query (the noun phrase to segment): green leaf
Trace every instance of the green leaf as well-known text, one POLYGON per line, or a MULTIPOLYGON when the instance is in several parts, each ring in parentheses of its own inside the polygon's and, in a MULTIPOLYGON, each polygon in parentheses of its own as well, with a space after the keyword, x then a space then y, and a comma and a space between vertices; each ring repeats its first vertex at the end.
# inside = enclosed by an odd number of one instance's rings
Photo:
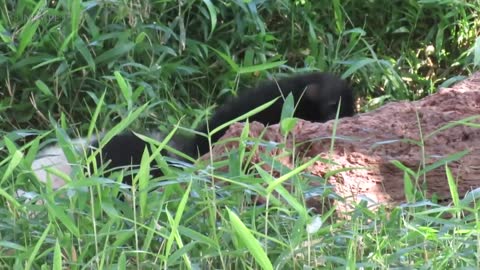
POLYGON ((210 134, 214 134, 227 127, 231 125, 232 123, 239 122, 266 109, 276 102, 278 98, 276 98, 272 100, 248 112, 242 115, 223 124, 219 126, 210 132, 210 134))
POLYGON ((282 134, 285 135, 292 131, 295 127, 298 120, 297 118, 284 118, 286 119, 282 119, 280 123, 281 129, 282 134))
POLYGON ((79 28, 82 11, 81 4, 81 0, 71 0, 70 3, 69 9, 71 18, 70 22, 71 26, 71 35, 76 36, 79 28))
POLYGON ((415 177, 417 174, 409 168, 403 164, 399 161, 398 160, 395 160, 391 161, 392 164, 401 170, 409 174, 410 175, 415 177))
POLYGON ((474 59, 473 64, 477 67, 479 67, 480 65, 480 37, 477 37, 475 41, 474 48, 474 59))
POLYGON ((124 252, 123 251, 120 255, 117 265, 118 268, 117 269, 121 270, 126 269, 126 257, 124 252))
MULTIPOLYGON (((19 150, 17 149, 15 145, 9 138, 5 136, 4 138, 4 142, 7 147, 8 151, 9 149, 10 157, 9 155, 10 161, 6 169, 3 173, 0 183, 1 184, 2 184, 11 176, 14 171, 22 161, 24 157, 23 153, 19 150)), ((10 196, 6 196, 6 198, 10 200, 12 202, 16 203, 16 207, 19 203, 14 200, 12 201, 13 198, 10 196)), ((0 190, 0 195, 2 195, 1 192, 0 190)))
POLYGON ((404 185, 404 192, 407 202, 412 203, 416 201, 415 198, 415 187, 412 180, 407 171, 404 171, 404 175, 403 179, 404 185))
POLYGON ((53 259, 53 270, 62 270, 62 256, 60 246, 58 239, 57 240, 55 244, 53 259))
POLYGON ((126 43, 121 43, 116 46, 113 48, 103 53, 97 57, 95 59, 95 63, 98 64, 106 62, 112 62, 123 56, 129 52, 134 48, 135 44, 132 42, 124 42, 126 43))
POLYGON ((49 88, 44 82, 40 80, 36 80, 35 83, 35 84, 40 91, 47 96, 51 97, 53 94, 49 88))
POLYGON ((227 55, 212 47, 208 47, 215 52, 223 59, 229 64, 233 71, 239 73, 240 68, 239 67, 231 58, 231 57, 227 55))
POLYGON ((257 263, 259 264, 262 269, 273 270, 272 264, 264 250, 257 239, 253 235, 250 231, 244 224, 237 215, 228 208, 227 209, 229 215, 230 223, 234 231, 237 238, 246 246, 250 253, 254 258, 257 263))
POLYGON ((281 118, 281 119, 290 118, 294 116, 295 106, 294 100, 292 92, 291 91, 285 99, 282 107, 281 118))
POLYGON ((454 206, 459 207, 461 207, 460 202, 457 184, 449 167, 448 168, 448 163, 445 163, 445 169, 448 183, 451 196, 454 206))
MULTIPOLYGON (((190 196, 192 182, 189 182, 189 185, 187 187, 177 208, 174 219, 173 220, 167 210, 167 215, 171 228, 171 233, 167 240, 165 250, 165 254, 167 257, 170 255, 174 239, 177 245, 180 249, 184 246, 180 235, 178 230, 180 222, 187 205, 188 199, 190 196)), ((187 269, 191 269, 191 263, 189 258, 186 253, 182 256, 184 261, 187 266, 187 269)))
POLYGON ((64 60, 66 59, 62 56, 58 57, 51 58, 36 65, 32 67, 32 71, 33 70, 49 65, 53 63, 66 61, 64 60))
POLYGON ((140 209, 140 216, 142 223, 145 219, 145 214, 148 208, 147 201, 148 190, 147 189, 149 181, 150 167, 150 157, 149 152, 147 146, 144 150, 141 160, 139 171, 134 180, 132 184, 133 188, 135 188, 135 184, 138 180, 139 203, 140 209))
POLYGON ((276 68, 285 64, 288 61, 278 61, 274 62, 271 62, 257 65, 245 67, 242 67, 238 69, 238 73, 240 74, 251 73, 267 70, 271 69, 276 68))
POLYGON ((271 193, 276 187, 295 175, 299 174, 299 173, 315 163, 319 158, 320 160, 320 156, 316 156, 307 162, 295 168, 291 171, 281 176, 274 181, 270 183, 269 184, 266 190, 268 192, 266 193, 271 193))
POLYGON ((337 33, 342 33, 344 30, 344 25, 345 21, 343 17, 343 9, 342 5, 339 0, 334 0, 332 1, 334 14, 334 19, 336 26, 337 33))
POLYGON ((209 37, 210 36, 211 36, 215 29, 217 22, 217 14, 215 8, 215 7, 210 0, 203 0, 203 1, 206 5, 209 12, 211 25, 211 29, 209 37))
MULTIPOLYGON (((294 208, 299 215, 303 220, 308 220, 308 212, 307 210, 302 203, 301 203, 293 196, 291 194, 284 186, 280 185, 278 185, 275 189, 290 206, 294 208)), ((254 165, 261 177, 264 181, 269 184, 273 182, 273 177, 264 170, 257 164, 254 165)))
POLYGON ((373 63, 375 63, 378 61, 375 59, 369 58, 365 58, 360 60, 355 61, 353 65, 352 65, 343 73, 342 77, 348 77, 354 73, 358 70, 367 65, 369 65, 373 63))
POLYGON ((31 269, 36 257, 37 256, 40 249, 44 243, 52 226, 52 223, 49 223, 40 237, 37 241, 32 251, 31 252, 29 257, 25 266, 25 270, 29 270, 31 269))
POLYGON ((94 60, 90 52, 82 38, 80 38, 80 37, 76 39, 74 45, 76 50, 78 50, 82 56, 83 58, 87 63, 89 68, 90 68, 94 73, 96 69, 96 65, 94 60))
POLYGON ((75 223, 71 217, 65 213, 66 209, 61 206, 56 204, 56 203, 49 201, 51 200, 47 198, 46 203, 48 211, 52 217, 53 217, 67 228, 71 233, 77 237, 80 237, 80 233, 79 229, 75 224, 75 223))
MULTIPOLYGON (((36 5, 33 9, 19 36, 19 41, 20 39, 19 45, 16 51, 15 58, 16 59, 20 58, 25 50, 31 43, 41 21, 41 16, 37 13, 46 5, 46 1, 38 1, 36 5)), ((32 4, 36 3, 32 0, 32 4)))
POLYGON ((2 23, 2 21, 0 21, 0 38, 8 47, 12 52, 16 52, 17 50, 15 46, 14 45, 13 40, 11 34, 5 28, 2 23))
POLYGON ((102 107, 103 106, 106 93, 106 91, 105 90, 102 94, 102 95, 98 101, 97 102, 95 110, 93 115, 91 118, 90 123, 87 134, 87 139, 92 138, 93 133, 102 107))
POLYGON ((20 58, 27 47, 28 46, 32 43, 33 36, 34 36, 37 30, 40 23, 40 19, 35 21, 28 21, 20 34, 19 39, 20 39, 19 46, 16 53, 15 57, 16 59, 20 58))
POLYGON ((447 157, 442 158, 432 164, 430 164, 424 168, 425 169, 420 170, 419 175, 425 174, 447 163, 460 160, 460 159, 471 152, 468 148, 465 150, 461 151, 447 156, 447 157))
POLYGON ((132 89, 130 85, 123 77, 120 72, 116 71, 115 70, 114 74, 122 94, 124 98, 127 101, 128 107, 129 112, 133 106, 132 93, 132 89))

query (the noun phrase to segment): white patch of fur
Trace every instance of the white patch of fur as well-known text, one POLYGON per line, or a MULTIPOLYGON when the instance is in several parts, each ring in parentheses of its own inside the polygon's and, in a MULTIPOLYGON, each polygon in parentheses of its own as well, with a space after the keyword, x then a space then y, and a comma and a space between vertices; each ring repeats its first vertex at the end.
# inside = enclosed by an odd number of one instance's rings
MULTIPOLYGON (((65 185, 65 179, 55 174, 48 172, 47 168, 51 168, 68 175, 72 174, 72 164, 69 163, 62 149, 59 145, 54 145, 45 148, 38 153, 36 158, 33 162, 31 167, 34 174, 35 174, 39 181, 46 183, 50 179, 53 189, 57 189, 65 185)), ((80 138, 72 140, 71 142, 76 150, 81 153, 90 148, 93 143, 98 140, 96 136, 89 140, 85 138, 80 138)), ((164 135, 158 132, 149 133, 148 136, 159 141, 164 140, 164 135)), ((172 147, 178 147, 172 139, 169 143, 172 147)), ((99 138, 103 137, 102 133, 99 138)))
MULTIPOLYGON (((52 173, 50 173, 45 169, 49 168, 53 168, 68 175, 72 172, 72 165, 68 161, 62 149, 59 145, 55 145, 46 148, 39 152, 36 159, 32 162, 32 169, 39 181, 46 183, 49 178, 52 184, 52 189, 57 189, 65 184, 65 180, 62 178, 52 173)), ((85 138, 80 138, 78 139, 72 140, 72 144, 77 151, 82 151, 90 146, 95 139, 89 140, 85 138)))

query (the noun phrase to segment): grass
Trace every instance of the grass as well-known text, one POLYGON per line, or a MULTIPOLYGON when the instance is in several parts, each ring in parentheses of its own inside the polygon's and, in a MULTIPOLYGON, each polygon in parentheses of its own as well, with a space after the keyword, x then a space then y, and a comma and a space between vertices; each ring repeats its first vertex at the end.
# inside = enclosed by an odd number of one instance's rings
MULTIPOLYGON (((45 1, 7 0, 0 3, 0 114, 3 139, 0 143, 0 268, 15 269, 146 269, 153 268, 176 269, 260 269, 355 269, 480 269, 480 222, 477 190, 463 197, 456 193, 454 178, 448 174, 448 160, 438 166, 446 167, 453 203, 446 206, 424 198, 418 184, 428 170, 416 172, 398 165, 407 174, 404 191, 409 202, 396 207, 372 209, 363 204, 355 205, 349 219, 338 218, 334 209, 320 214, 311 213, 304 203, 305 197, 314 196, 324 201, 335 196, 322 178, 303 173, 301 169, 306 162, 298 158, 296 168, 282 167, 275 157, 262 155, 258 166, 247 166, 253 157, 243 143, 227 161, 204 164, 180 164, 180 168, 164 167, 165 177, 148 180, 146 162, 140 169, 133 188, 119 184, 120 176, 107 179, 100 176, 102 171, 85 172, 79 165, 69 178, 76 180, 57 190, 34 179, 29 168, 39 149, 53 140, 63 141, 68 159, 85 167, 90 160, 67 144, 71 138, 95 134, 106 129, 111 137, 128 128, 143 133, 149 130, 160 130, 167 134, 179 123, 181 132, 190 133, 221 102, 243 88, 271 75, 316 70, 332 71, 348 79, 355 86, 359 111, 368 111, 390 100, 421 98, 472 73, 480 62, 478 1, 295 1, 144 1, 45 1), (282 174, 276 175, 259 167, 263 163, 270 164, 282 174), (27 198, 13 196, 18 188, 30 191, 27 198), (289 193, 280 184, 294 182, 294 189, 289 193), (130 195, 132 200, 118 200, 118 193, 130 195), (313 189, 308 183, 321 183, 322 189, 313 189), (264 204, 254 204, 260 198, 267 200, 264 204)), ((252 138, 254 146, 279 147, 252 138)), ((159 164, 166 164, 159 154, 144 158, 155 158, 159 164)), ((286 118, 284 133, 293 123, 286 118)))

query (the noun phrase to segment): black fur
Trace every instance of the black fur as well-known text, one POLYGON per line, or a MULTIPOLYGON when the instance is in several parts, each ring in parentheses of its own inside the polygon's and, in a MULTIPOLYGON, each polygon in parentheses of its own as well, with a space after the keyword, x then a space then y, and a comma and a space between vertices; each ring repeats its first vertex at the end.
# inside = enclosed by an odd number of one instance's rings
MULTIPOLYGON (((345 81, 331 74, 325 73, 312 73, 305 75, 301 75, 277 81, 265 82, 256 88, 242 92, 240 96, 221 106, 208 121, 209 125, 202 125, 197 131, 205 134, 219 126, 256 108, 261 105, 282 95, 285 97, 291 92, 297 105, 294 116, 303 119, 314 122, 323 122, 335 118, 340 99, 341 103, 339 117, 352 116, 354 112, 354 100, 352 90, 345 81)), ((139 167, 145 149, 152 150, 148 144, 131 132, 126 132, 111 139, 107 144, 102 146, 100 153, 96 158, 97 167, 103 167, 107 172, 115 169, 126 168, 125 174, 130 173, 129 167, 134 170, 139 167)), ((68 173, 71 169, 65 156, 56 151, 45 151, 44 154, 53 153, 58 159, 51 159, 44 157, 38 157, 31 166, 40 172, 36 176, 42 181, 46 182, 48 178, 55 178, 55 185, 61 187, 63 180, 44 171, 46 167, 55 167, 68 173), (62 162, 61 157, 66 159, 62 162)), ((192 140, 180 137, 175 138, 170 144, 174 148, 192 156, 199 154, 203 155, 209 151, 208 138, 196 134, 192 140)), ((253 116, 248 120, 261 122, 266 125, 279 123, 281 115, 283 100, 279 99, 272 106, 253 116)), ((225 134, 226 128, 211 136, 213 144, 225 134)), ((162 171, 152 165, 150 174, 155 177, 162 176, 162 171)), ((97 139, 93 142, 85 142, 94 149, 99 148, 99 143, 97 139)), ((131 185, 133 176, 125 176, 122 182, 131 185)), ((159 140, 163 139, 157 134, 149 134, 159 140)), ((162 151, 163 156, 169 156, 168 152, 162 151)), ((58 149, 58 145, 50 149, 58 149)))
MULTIPOLYGON (((212 130, 220 125, 246 113, 251 110, 281 95, 285 97, 291 92, 298 106, 293 116, 313 122, 324 122, 334 118, 341 98, 341 103, 340 117, 350 116, 354 114, 354 103, 352 90, 345 81, 331 74, 325 73, 312 73, 304 75, 298 75, 290 78, 279 80, 278 84, 274 81, 265 82, 254 89, 243 91, 239 97, 233 99, 220 107, 209 121, 209 130, 212 130)), ((109 170, 117 168, 138 168, 145 148, 151 150, 149 145, 130 131, 116 136, 103 146, 100 154, 97 158, 97 167, 106 164, 105 169, 109 170)), ((209 151, 208 138, 197 134, 192 141, 186 138, 178 137, 173 141, 171 146, 189 155, 204 154, 209 151)), ((280 99, 271 106, 248 120, 261 122, 265 125, 279 123, 284 99, 280 99)), ((212 136, 212 143, 216 142, 225 133, 226 128, 212 136)), ((150 173, 154 176, 162 176, 162 171, 157 168, 153 168, 150 173)), ((203 125, 198 131, 207 134, 207 126, 203 125)), ((122 181, 127 184, 131 184, 132 178, 128 176, 122 181)), ((94 149, 99 147, 97 140, 92 145, 94 149)), ((169 154, 164 151, 163 156, 169 154)), ((158 135, 156 139, 162 139, 158 135)))
MULTIPOLYGON (((291 92, 297 105, 294 115, 295 117, 314 122, 324 122, 335 118, 338 106, 341 98, 341 108, 339 113, 339 117, 352 116, 354 113, 354 104, 353 91, 345 81, 332 74, 316 72, 304 75, 299 75, 277 81, 271 81, 263 83, 256 88, 244 91, 236 98, 225 104, 219 108, 208 122, 208 130, 206 124, 201 127, 198 131, 206 134, 222 124, 242 115, 255 108, 282 95, 285 97, 291 92)), ((283 104, 283 99, 279 99, 273 105, 261 112, 249 118, 249 121, 256 121, 266 125, 279 123, 283 104)), ((196 135, 193 144, 194 152, 197 147, 198 152, 201 156, 209 151, 209 146, 208 139, 201 135, 196 135)), ((212 143, 217 141, 225 134, 226 128, 212 135, 212 143)))
MULTIPOLYGON (((106 171, 113 169, 123 168, 127 168, 126 173, 129 173, 131 169, 138 169, 145 149, 148 148, 151 154, 152 150, 147 142, 144 141, 131 132, 127 132, 113 137, 107 144, 103 145, 100 152, 96 157, 96 164, 98 168, 103 166, 106 171)), ((132 183, 132 176, 125 176, 122 182, 131 185, 132 183)), ((157 169, 152 169, 150 173, 154 176, 160 176, 161 172, 157 169)), ((99 141, 97 140, 92 145, 92 149, 99 149, 99 141)))

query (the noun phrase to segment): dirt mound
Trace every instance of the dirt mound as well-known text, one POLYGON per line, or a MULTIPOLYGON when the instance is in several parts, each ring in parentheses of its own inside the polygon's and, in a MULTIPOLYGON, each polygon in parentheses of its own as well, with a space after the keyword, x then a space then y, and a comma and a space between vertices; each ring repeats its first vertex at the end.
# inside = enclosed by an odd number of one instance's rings
MULTIPOLYGON (((450 168, 458 184, 460 196, 473 189, 480 187, 480 103, 480 72, 451 88, 444 88, 437 93, 418 101, 410 102, 392 102, 374 111, 342 119, 338 122, 333 150, 330 155, 330 147, 334 122, 314 123, 299 121, 294 131, 295 136, 288 137, 286 144, 291 148, 295 137, 296 153, 306 161, 318 155, 331 159, 338 165, 331 165, 319 161, 308 169, 310 173, 321 176, 332 170, 346 168, 356 168, 341 172, 327 179, 336 193, 346 199, 358 201, 363 198, 369 198, 371 203, 400 203, 405 201, 404 188, 404 172, 396 167, 391 161, 397 161, 409 168, 414 172, 427 168, 427 174, 418 178, 417 184, 423 187, 426 179, 426 189, 428 197, 435 194, 440 202, 447 202, 451 199, 445 171, 445 163, 450 168), (455 161, 450 161, 448 157, 465 154, 455 161), (467 121, 457 122, 470 117, 467 121)), ((284 142, 278 126, 274 125, 267 128, 263 136, 266 141, 284 142)), ((222 138, 239 137, 244 124, 234 124, 222 138)), ((264 126, 255 122, 250 124, 250 137, 260 137, 264 126)), ((213 150, 214 156, 219 157, 225 150, 225 146, 234 148, 235 142, 216 146, 213 150)), ((291 167, 291 160, 283 158, 282 162, 291 167)), ((313 199, 310 204, 316 208, 316 203, 313 199)), ((257 154, 253 162, 261 160, 257 154)), ((341 208, 345 206, 336 205, 341 208)))

